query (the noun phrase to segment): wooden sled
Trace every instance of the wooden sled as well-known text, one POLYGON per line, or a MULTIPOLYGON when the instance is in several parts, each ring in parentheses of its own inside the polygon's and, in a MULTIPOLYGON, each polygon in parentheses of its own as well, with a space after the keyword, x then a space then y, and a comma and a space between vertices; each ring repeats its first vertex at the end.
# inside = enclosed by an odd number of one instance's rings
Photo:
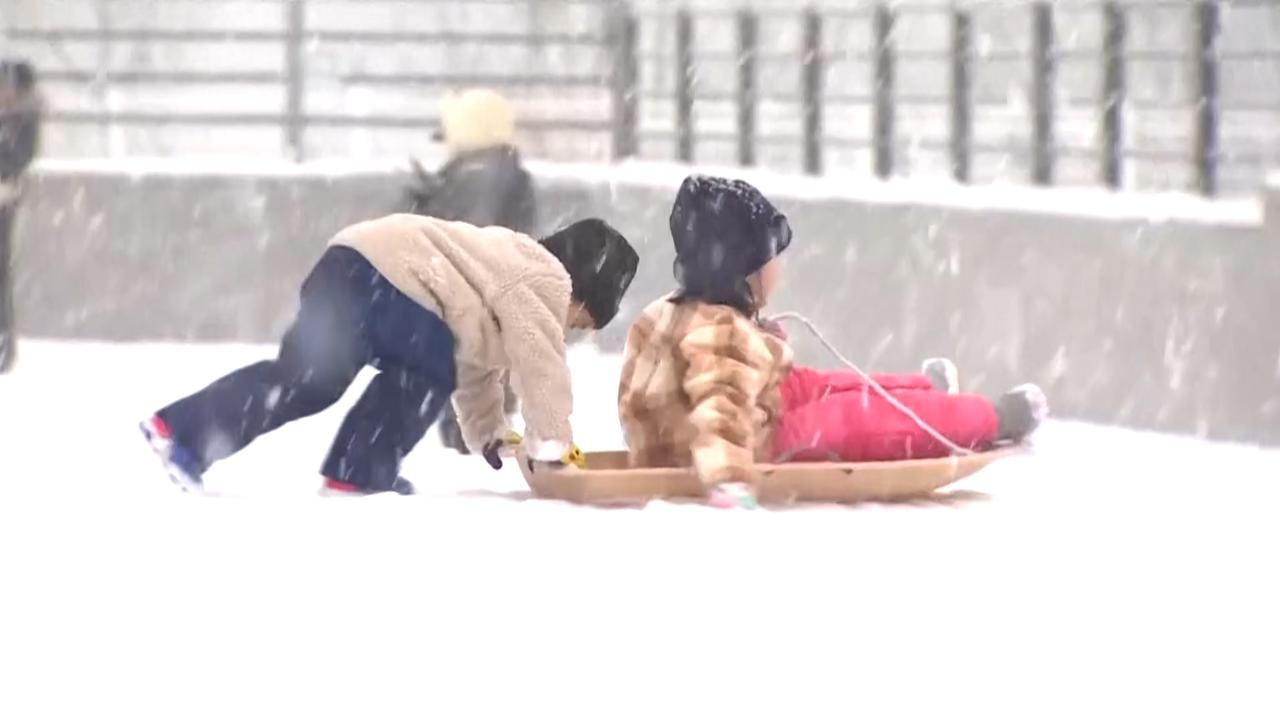
MULTIPOLYGON (((1021 453, 1022 447, 1015 446, 967 456, 883 462, 762 464, 758 466, 763 478, 756 489, 760 502, 768 504, 784 504, 798 502, 833 503, 854 503, 866 501, 897 501, 928 494, 977 472, 993 462, 1021 453)), ((527 483, 536 497, 596 505, 634 504, 657 498, 697 498, 706 496, 704 486, 690 468, 629 468, 627 452, 601 452, 586 454, 587 471, 533 472, 523 460, 519 463, 527 483)))

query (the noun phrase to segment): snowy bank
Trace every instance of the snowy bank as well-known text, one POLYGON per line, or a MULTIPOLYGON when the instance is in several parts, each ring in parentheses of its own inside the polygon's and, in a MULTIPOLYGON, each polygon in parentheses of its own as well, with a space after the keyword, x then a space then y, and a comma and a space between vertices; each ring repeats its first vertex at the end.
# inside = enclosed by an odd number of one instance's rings
MULTIPOLYGON (((527 165, 538 178, 661 188, 675 187, 689 172, 735 176, 748 180, 768 194, 781 197, 904 205, 930 205, 952 209, 1001 211, 1056 216, 1086 216, 1102 219, 1159 222, 1174 221, 1245 225, 1261 223, 1262 213, 1260 198, 1213 200, 1188 192, 1114 192, 1098 187, 1064 187, 1042 188, 1019 184, 961 185, 945 179, 899 179, 880 181, 860 173, 830 173, 819 177, 748 168, 633 161, 614 164, 531 161, 527 165)), ((131 158, 127 162, 105 159, 48 159, 37 162, 38 172, 57 175, 216 177, 328 178, 384 176, 407 172, 407 162, 337 158, 294 163, 271 157, 214 156, 171 158, 131 158)), ((1280 185, 1280 174, 1270 184, 1280 185)))

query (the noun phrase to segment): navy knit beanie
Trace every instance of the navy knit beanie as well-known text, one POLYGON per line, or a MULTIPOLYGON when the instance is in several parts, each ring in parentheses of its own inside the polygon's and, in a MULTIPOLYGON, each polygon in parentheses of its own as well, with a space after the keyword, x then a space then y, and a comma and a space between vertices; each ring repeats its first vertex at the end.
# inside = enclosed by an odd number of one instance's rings
POLYGON ((688 299, 732 306, 745 313, 750 313, 756 309, 746 279, 785 250, 791 242, 792 232, 787 218, 755 187, 744 181, 691 174, 681 185, 671 212, 669 223, 676 250, 675 274, 680 287, 677 300, 688 299))

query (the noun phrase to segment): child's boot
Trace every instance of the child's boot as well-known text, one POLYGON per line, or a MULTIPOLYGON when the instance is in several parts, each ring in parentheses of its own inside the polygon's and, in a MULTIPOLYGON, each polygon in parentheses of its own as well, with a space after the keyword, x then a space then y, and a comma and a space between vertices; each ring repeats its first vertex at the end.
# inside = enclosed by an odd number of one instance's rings
POLYGON ((152 449, 160 459, 170 479, 185 492, 202 493, 203 489, 200 465, 193 453, 173 441, 172 434, 166 423, 157 415, 139 423, 139 428, 152 449))
POLYGON ((998 398, 994 403, 998 421, 998 441, 1021 442, 1039 427, 1049 414, 1049 406, 1046 395, 1041 388, 1033 384, 1025 384, 1014 388, 998 398))
POLYGON ((951 395, 957 394, 959 390, 958 370, 954 362, 946 358, 930 358, 923 362, 921 371, 929 380, 935 390, 951 395))
POLYGON ((723 483, 710 488, 708 492, 708 505, 721 509, 755 509, 759 507, 758 501, 753 490, 747 483, 723 483))
MULTIPOLYGON (((375 494, 381 491, 372 491, 346 482, 325 478, 320 493, 323 497, 360 497, 375 494)), ((403 477, 397 477, 390 491, 400 495, 414 495, 416 490, 413 484, 403 477)))

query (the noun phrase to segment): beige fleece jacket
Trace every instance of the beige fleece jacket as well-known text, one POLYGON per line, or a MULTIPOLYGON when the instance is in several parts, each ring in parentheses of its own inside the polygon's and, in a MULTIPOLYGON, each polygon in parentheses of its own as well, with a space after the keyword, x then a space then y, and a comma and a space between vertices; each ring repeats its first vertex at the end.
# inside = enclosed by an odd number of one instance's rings
POLYGON ((479 228, 469 224, 407 214, 396 214, 346 227, 330 243, 350 247, 362 254, 393 285, 423 307, 440 316, 454 334, 458 379, 453 401, 467 446, 478 452, 486 442, 502 437, 509 429, 503 407, 502 375, 508 370, 522 405, 527 450, 534 459, 558 460, 572 443, 571 427, 572 393, 566 358, 565 335, 571 297, 571 278, 557 258, 528 236, 500 227, 479 228))

